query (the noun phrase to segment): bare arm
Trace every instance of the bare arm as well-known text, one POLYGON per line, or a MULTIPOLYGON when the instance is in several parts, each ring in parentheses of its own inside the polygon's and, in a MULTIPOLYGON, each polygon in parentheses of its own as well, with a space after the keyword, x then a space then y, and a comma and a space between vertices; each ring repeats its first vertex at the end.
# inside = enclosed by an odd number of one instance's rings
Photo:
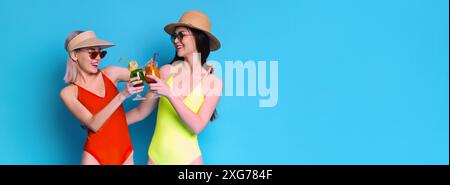
POLYGON ((109 66, 101 70, 117 85, 118 82, 128 82, 130 79, 130 72, 127 68, 116 66, 109 66))
POLYGON ((86 125, 86 127, 94 132, 96 132, 101 128, 104 123, 114 112, 122 103, 124 100, 133 94, 142 91, 142 87, 133 88, 131 84, 127 84, 127 88, 126 88, 118 94, 100 111, 97 114, 93 115, 90 112, 77 98, 76 93, 77 90, 75 86, 69 86, 65 88, 61 91, 60 96, 64 103, 72 114, 79 120, 86 125))
MULTIPOLYGON (((205 96, 205 100, 200 110, 196 113, 190 110, 183 102, 183 97, 175 96, 168 85, 163 81, 155 77, 153 77, 157 82, 157 84, 151 84, 152 89, 156 90, 158 94, 166 96, 169 100, 176 111, 183 121, 195 134, 199 134, 207 125, 217 105, 220 98, 220 94, 213 94, 205 96)), ((214 90, 212 91, 218 92, 222 92, 222 82, 218 79, 214 79, 214 90)))
POLYGON ((155 97, 151 97, 151 93, 147 93, 145 97, 146 99, 147 100, 143 100, 139 105, 139 106, 127 112, 126 113, 126 117, 128 125, 130 125, 140 121, 147 117, 154 109, 155 108, 159 98, 155 97))
POLYGON ((167 97, 178 114, 187 126, 196 134, 198 134, 205 128, 209 121, 217 105, 220 98, 220 96, 206 96, 203 104, 198 113, 195 113, 188 108, 183 102, 182 98, 181 97, 173 96, 167 97))

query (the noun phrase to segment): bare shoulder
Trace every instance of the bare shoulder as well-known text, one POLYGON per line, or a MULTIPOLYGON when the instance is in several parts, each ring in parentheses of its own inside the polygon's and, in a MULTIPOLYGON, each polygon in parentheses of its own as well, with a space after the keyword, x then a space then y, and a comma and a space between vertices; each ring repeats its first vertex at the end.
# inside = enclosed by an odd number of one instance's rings
POLYGON ((128 79, 125 79, 129 76, 129 72, 128 69, 123 67, 117 66, 109 66, 102 69, 101 70, 108 78, 115 82, 121 81, 125 81, 128 79))
POLYGON ((223 87, 223 83, 221 79, 217 78, 215 75, 211 75, 214 80, 213 80, 216 85, 217 83, 217 87, 216 88, 220 91, 222 91, 223 87))
POLYGON ((204 85, 205 91, 204 91, 206 95, 209 95, 220 96, 223 88, 223 84, 221 79, 217 77, 213 74, 206 76, 206 84, 204 85))
POLYGON ((115 66, 110 66, 106 67, 100 70, 102 71, 107 75, 112 75, 119 70, 120 70, 121 67, 115 66))
POLYGON ((71 84, 65 87, 61 90, 60 95, 61 99, 66 100, 72 97, 75 97, 77 93, 77 89, 75 85, 71 84))
POLYGON ((102 69, 99 70, 101 71, 110 79, 114 81, 116 81, 117 78, 115 77, 115 73, 116 75, 118 70, 119 72, 119 67, 115 66, 110 66, 106 67, 102 69))
POLYGON ((166 64, 162 66, 162 68, 161 66, 159 70, 161 79, 167 79, 169 78, 171 74, 171 70, 172 68, 171 64, 166 64))
POLYGON ((128 69, 124 67, 118 66, 110 66, 106 67, 100 70, 102 71, 106 74, 110 76, 113 76, 124 72, 128 72, 128 69))
POLYGON ((222 88, 222 80, 213 74, 209 75, 208 76, 208 77, 213 83, 218 85, 218 87, 222 88))

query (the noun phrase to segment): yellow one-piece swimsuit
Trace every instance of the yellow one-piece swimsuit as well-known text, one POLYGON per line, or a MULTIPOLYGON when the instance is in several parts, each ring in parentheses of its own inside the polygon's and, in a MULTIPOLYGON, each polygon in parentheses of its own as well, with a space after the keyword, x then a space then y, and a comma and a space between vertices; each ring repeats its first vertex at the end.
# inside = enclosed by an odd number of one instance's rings
MULTIPOLYGON (((168 164, 172 165, 185 164, 189 164, 202 155, 198 144, 197 135, 188 128, 179 116, 167 98, 162 96, 159 101, 158 108, 155 130, 148 152, 149 158, 156 164, 161 164, 163 165, 168 164)), ((197 113, 201 107, 204 101, 204 97, 202 92, 201 81, 189 95, 184 98, 183 103, 193 112, 197 113)), ((173 78, 172 76, 166 81, 171 89, 173 85, 173 78)))

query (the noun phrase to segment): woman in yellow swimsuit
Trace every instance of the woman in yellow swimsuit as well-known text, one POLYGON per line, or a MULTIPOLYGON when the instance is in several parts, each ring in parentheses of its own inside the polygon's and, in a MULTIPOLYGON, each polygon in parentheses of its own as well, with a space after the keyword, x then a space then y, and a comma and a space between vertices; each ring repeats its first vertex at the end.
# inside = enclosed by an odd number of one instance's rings
POLYGON ((171 35, 172 41, 176 50, 176 55, 171 63, 163 66, 160 69, 161 78, 150 76, 157 82, 149 85, 150 90, 160 96, 155 131, 148 152, 148 164, 203 164, 202 155, 198 144, 197 135, 205 128, 209 121, 215 119, 216 115, 215 110, 220 98, 222 90, 222 81, 213 75, 211 75, 212 71, 204 67, 209 53, 220 48, 220 42, 210 31, 210 25, 209 18, 204 13, 196 11, 189 11, 184 13, 179 22, 170 24, 164 28, 167 33, 171 35))

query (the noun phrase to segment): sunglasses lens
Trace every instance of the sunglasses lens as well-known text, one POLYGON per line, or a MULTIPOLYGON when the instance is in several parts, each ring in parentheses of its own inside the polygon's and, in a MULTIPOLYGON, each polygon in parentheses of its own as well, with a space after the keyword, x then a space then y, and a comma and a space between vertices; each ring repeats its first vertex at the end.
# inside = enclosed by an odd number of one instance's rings
POLYGON ((91 52, 90 54, 90 58, 93 60, 97 57, 98 53, 99 52, 91 52))
POLYGON ((90 52, 89 55, 90 53, 90 58, 93 60, 97 58, 98 54, 102 60, 106 55, 107 53, 107 51, 102 51, 100 52, 90 52))
POLYGON ((171 36, 171 41, 174 42, 175 42, 176 36, 177 35, 173 34, 171 36))
POLYGON ((106 56, 107 52, 108 51, 102 51, 100 54, 100 58, 102 58, 102 59, 106 56))

